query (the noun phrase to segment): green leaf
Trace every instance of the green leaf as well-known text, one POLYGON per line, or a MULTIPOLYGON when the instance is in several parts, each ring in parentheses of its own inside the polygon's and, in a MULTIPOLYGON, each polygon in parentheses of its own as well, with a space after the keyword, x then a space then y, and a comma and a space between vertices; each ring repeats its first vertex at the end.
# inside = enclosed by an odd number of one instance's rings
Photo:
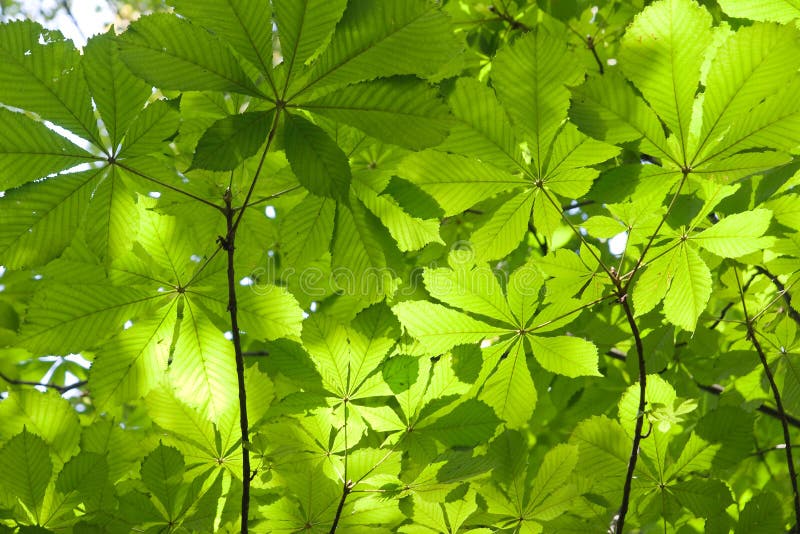
POLYGON ((281 45, 281 51, 286 69, 286 79, 290 81, 293 72, 304 65, 329 39, 337 23, 341 18, 347 4, 346 0, 277 0, 274 4, 278 33, 281 45))
POLYGON ((800 18, 800 9, 794 0, 771 0, 770 2, 758 3, 754 3, 743 0, 720 0, 719 4, 729 16, 754 20, 769 21, 775 21, 783 24, 791 22, 796 19, 800 18))
POLYGON ((668 321, 688 331, 694 331, 697 320, 706 307, 712 290, 712 281, 710 271, 697 252, 690 246, 683 244, 678 249, 675 259, 675 273, 669 289, 664 300, 664 312, 668 321))
POLYGON ((722 257, 731 258, 737 257, 768 248, 772 245, 774 239, 768 236, 762 237, 769 226, 772 216, 772 211, 765 209, 756 209, 754 210, 735 214, 724 218, 716 224, 692 237, 691 240, 707 250, 722 257))
POLYGON ((624 36, 620 53, 620 63, 626 76, 633 82, 673 134, 677 136, 685 158, 695 93, 700 80, 700 69, 704 60, 706 50, 711 42, 711 16, 704 8, 689 0, 661 0, 644 9, 636 18, 624 36))
POLYGON ((534 203, 534 193, 530 190, 525 190, 516 194, 499 208, 484 225, 472 234, 471 239, 473 248, 476 254, 476 261, 480 263, 489 260, 496 259, 506 256, 518 246, 528 228, 528 223, 534 203))
POLYGON ((108 466, 105 456, 97 453, 82 451, 67 462, 59 474, 55 485, 57 490, 62 493, 67 494, 74 492, 94 509, 100 510, 114 505, 113 500, 113 488, 110 484, 108 476, 108 466))
POLYGON ((286 263, 297 269, 301 269, 313 261, 323 256, 328 249, 333 235, 335 211, 335 200, 312 195, 308 195, 281 219, 280 233, 281 253, 286 263))
POLYGON ((449 20, 434 3, 423 0, 388 0, 377 3, 370 0, 350 0, 341 20, 337 26, 329 46, 314 65, 309 75, 309 79, 298 92, 302 92, 311 86, 351 83, 400 74, 432 75, 455 54, 457 47, 451 33, 449 20))
POLYGON ((534 168, 543 169, 548 149, 567 113, 570 93, 564 85, 576 85, 582 79, 584 72, 572 54, 568 52, 564 43, 552 37, 543 29, 526 35, 500 51, 494 61, 491 78, 501 100, 517 126, 531 138, 530 150, 534 168))
POLYGON ((529 182, 489 165, 467 157, 431 151, 430 150, 411 154, 401 163, 398 174, 412 182, 435 199, 443 209, 446 216, 458 214, 486 198, 521 185, 527 185, 529 182))
POLYGON ((496 276, 492 270, 484 266, 479 266, 473 269, 459 268, 454 270, 445 268, 431 269, 426 269, 424 275, 425 287, 433 297, 445 303, 471 313, 482 315, 513 325, 515 321, 496 276))
POLYGON ((509 306, 517 320, 516 324, 523 327, 527 325, 534 314, 539 305, 539 293, 544 283, 544 279, 541 272, 537 267, 535 262, 529 262, 514 271, 511 275, 507 287, 507 298, 509 306))
POLYGON ((303 106, 311 111, 357 128, 381 141, 417 150, 439 144, 445 138, 449 125, 447 108, 439 101, 436 91, 421 80, 411 77, 394 77, 365 82, 332 92, 303 106))
POLYGON ((137 322, 131 327, 100 347, 90 371, 89 385, 94 402, 100 410, 109 402, 123 403, 139 399, 160 383, 166 370, 169 350, 175 325, 175 313, 171 306, 160 318, 137 322))
POLYGON ((670 486, 669 490, 682 505, 694 513, 696 517, 707 518, 713 515, 723 513, 725 509, 734 502, 731 496, 731 492, 727 485, 721 481, 712 479, 708 480, 693 479, 680 482, 670 486))
POLYGON ((167 513, 167 519, 172 520, 176 518, 180 504, 180 491, 184 470, 184 458, 177 449, 161 444, 147 456, 142 463, 141 472, 142 481, 155 498, 159 500, 167 513))
POLYGON ((444 244, 439 234, 440 221, 436 219, 423 219, 409 215, 391 195, 378 193, 373 185, 357 179, 352 185, 356 195, 370 212, 374 214, 389 231, 401 251, 409 251, 418 250, 430 243, 444 244))
POLYGON ((300 337, 303 316, 303 312, 294 296, 285 289, 281 287, 269 284, 256 284, 246 288, 238 294, 237 301, 240 317, 240 326, 253 338, 261 340, 272 340, 284 337, 300 337))
POLYGON ((578 461, 579 450, 577 446, 569 444, 559 444, 547 452, 541 464, 533 481, 527 506, 525 512, 535 515, 538 507, 544 503, 547 497, 562 488, 571 476, 578 461))
POLYGON ((319 313, 315 313, 309 316, 304 322, 302 336, 304 346, 311 356, 326 386, 335 394, 344 396, 350 393, 350 376, 351 372, 350 351, 346 328, 334 319, 319 313))
POLYGON ((703 120, 699 136, 698 155, 708 145, 713 146, 714 137, 723 133, 737 120, 747 113, 763 99, 775 93, 778 88, 786 84, 800 65, 800 48, 795 27, 770 24, 756 24, 749 27, 742 27, 720 47, 708 73, 703 101, 703 120))
POLYGON ((118 158, 130 158, 142 156, 161 151, 166 140, 175 134, 178 128, 180 120, 178 113, 165 101, 159 100, 149 104, 132 123, 125 136, 118 158))
POLYGON ((6 105, 34 112, 44 119, 49 120, 92 142, 98 147, 102 145, 82 67, 79 66, 80 54, 71 41, 65 39, 60 32, 46 29, 33 21, 16 21, 0 25, 0 63, 4 64, 0 77, 0 102, 6 105))
POLYGON ((800 89, 800 77, 795 76, 790 82, 782 87, 780 91, 761 102, 748 113, 733 123, 723 139, 711 149, 706 152, 697 166, 708 161, 748 149, 767 147, 779 150, 790 151, 800 145, 800 136, 798 128, 800 124, 800 103, 796 97, 800 89))
POLYGON ((42 508, 46 490, 49 484, 53 468, 47 445, 41 438, 24 430, 8 441, 0 451, 0 481, 5 489, 22 502, 29 511, 34 521, 38 523, 45 519, 42 515, 42 508))
POLYGON ((237 405, 237 383, 233 345, 213 326, 209 320, 191 305, 187 305, 181 334, 175 343, 173 359, 169 373, 171 382, 176 389, 176 395, 182 401, 203 411, 212 422, 218 422, 237 405))
POLYGON ((527 336, 526 339, 530 342, 534 356, 541 365, 549 371, 569 377, 586 376, 602 376, 598 370, 598 353, 597 348, 593 343, 576 337, 562 336, 551 337, 527 336))
POLYGON ((209 127, 200 139, 194 153, 191 168, 221 171, 235 169, 241 162, 257 153, 259 149, 264 143, 272 125, 275 111, 247 112, 226 117, 217 121, 209 127))
POLYGON ((302 185, 315 195, 341 199, 347 198, 351 179, 351 174, 348 158, 341 149, 324 130, 301 116, 286 114, 285 119, 285 131, 286 155, 296 176, 302 185))
POLYGON ((448 100, 451 110, 456 119, 448 137, 439 149, 474 157, 501 168, 524 168, 524 162, 521 155, 518 143, 505 110, 499 104, 493 90, 476 80, 469 78, 459 78, 448 100))
POLYGON ((394 272, 389 269, 384 247, 389 237, 380 232, 378 221, 357 201, 352 200, 349 207, 342 203, 337 204, 336 226, 332 255, 333 280, 336 286, 347 295, 357 296, 362 305, 380 301, 386 294, 391 294, 395 285, 394 272))
POLYGON ((471 447, 487 441, 494 433, 496 427, 499 422, 493 410, 484 403, 477 400, 473 399, 466 401, 447 414, 430 422, 421 423, 417 428, 421 432, 431 435, 448 447, 471 447))
POLYGON ((644 138, 645 142, 641 148, 642 152, 649 152, 669 160, 674 158, 672 150, 668 148, 662 125, 654 112, 633 91, 629 84, 617 73, 612 71, 601 77, 592 78, 574 91, 570 116, 583 132, 593 137, 615 144, 644 138))
POLYGON ((100 283, 93 285, 70 285, 58 283, 46 284, 35 294, 31 309, 22 326, 18 343, 35 354, 69 354, 97 346, 106 338, 117 330, 128 320, 139 315, 150 305, 152 300, 161 297, 158 293, 134 287, 126 287, 100 283))
POLYGON ((764 531, 780 531, 784 529, 784 515, 780 500, 773 492, 764 491, 751 498, 740 512, 739 519, 735 532, 737 534, 746 534, 751 532, 764 531))
POLYGON ((83 67, 87 83, 109 136, 112 150, 117 148, 128 127, 141 110, 151 93, 151 88, 141 80, 135 77, 119 58, 119 52, 113 31, 105 34, 92 37, 84 47, 83 67))
POLYGON ((392 310, 411 336, 419 340, 423 345, 425 352, 429 354, 440 354, 446 352, 454 346, 479 342, 483 339, 508 332, 508 330, 492 326, 472 318, 460 312, 426 301, 406 301, 394 305, 392 310))
POLYGON ((260 92, 247 75, 226 45, 206 30, 169 14, 154 14, 140 18, 119 38, 120 56, 135 74, 163 89, 228 91, 255 96, 262 96, 260 92))
POLYGON ((10 268, 34 267, 39 266, 60 255, 72 240, 75 232, 79 227, 93 191, 103 174, 102 169, 54 177, 28 184, 7 192, 0 200, 0 253, 3 257, 3 264, 10 268))
POLYGON ((41 123, 36 122, 20 113, 12 112, 6 109, 0 108, 0 129, 5 132, 0 141, 0 165, 3 169, 3 173, 0 177, 0 190, 11 189, 31 181, 69 168, 79 164, 96 160, 92 155, 54 132, 41 123))
POLYGON ((263 73, 269 76, 272 70, 273 56, 272 14, 270 8, 262 2, 254 0, 171 0, 170 5, 174 5, 178 12, 199 24, 211 30, 232 46, 234 50, 247 59, 263 73))
MULTIPOLYGON (((494 345, 486 350, 496 354, 499 361, 491 374, 482 387, 479 399, 492 407, 499 418, 506 423, 507 428, 523 428, 528 422, 533 414, 537 401, 537 392, 528 367, 523 342, 519 337, 515 337, 510 342, 494 345)), ((487 362, 494 360, 491 355, 487 355, 487 362)))

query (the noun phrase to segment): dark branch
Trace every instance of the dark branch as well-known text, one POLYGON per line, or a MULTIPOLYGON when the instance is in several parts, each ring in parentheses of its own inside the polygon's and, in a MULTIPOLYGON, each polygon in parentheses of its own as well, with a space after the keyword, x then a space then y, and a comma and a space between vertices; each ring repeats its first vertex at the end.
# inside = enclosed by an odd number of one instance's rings
POLYGON ((341 498, 338 504, 336 512, 329 534, 334 534, 338 526, 346 499, 353 489, 354 483, 348 480, 344 484, 341 498))
POLYGON ((50 383, 41 383, 41 382, 13 379, 0 372, 0 378, 9 384, 23 386, 39 386, 53 389, 62 394, 73 389, 79 389, 88 384, 88 381, 84 380, 68 385, 58 385, 50 383))
POLYGON ((784 409, 780 392, 762 346, 758 339, 753 322, 748 312, 746 305, 745 292, 739 280, 738 272, 736 272, 736 280, 739 287, 739 292, 747 329, 747 335, 757 353, 771 388, 776 407, 781 423, 784 436, 786 459, 791 484, 793 492, 793 500, 795 516, 795 524, 800 524, 800 495, 793 457, 788 419, 784 409))
MULTIPOLYGON (((778 277, 765 268, 757 265, 755 268, 757 272, 768 277, 781 295, 787 306, 787 312, 792 319, 800 326, 800 313, 794 308, 792 306, 791 296, 782 282, 778 278, 778 277)), ((745 292, 747 288, 745 285, 745 292)))

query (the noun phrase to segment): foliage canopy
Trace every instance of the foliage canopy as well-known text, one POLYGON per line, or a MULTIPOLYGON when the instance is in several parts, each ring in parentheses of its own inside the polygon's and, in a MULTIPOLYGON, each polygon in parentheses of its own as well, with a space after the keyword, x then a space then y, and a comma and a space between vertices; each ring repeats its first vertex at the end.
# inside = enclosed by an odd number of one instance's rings
POLYGON ((83 49, 28 19, 0 24, 0 374, 7 390, 0 404, 0 532, 399 532, 404 533, 783 532, 798 525, 800 506, 791 444, 800 438, 800 314, 794 305, 800 273, 800 11, 793 2, 662 0, 570 1, 384 0, 169 0, 174 11, 144 16, 123 32, 93 36, 83 49))

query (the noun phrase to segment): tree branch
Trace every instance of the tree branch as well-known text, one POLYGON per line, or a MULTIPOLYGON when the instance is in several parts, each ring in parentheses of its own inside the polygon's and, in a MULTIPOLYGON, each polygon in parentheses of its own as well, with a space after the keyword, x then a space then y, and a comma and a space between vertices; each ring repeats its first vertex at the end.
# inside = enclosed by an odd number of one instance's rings
POLYGON ((754 327, 746 306, 745 291, 739 279, 738 271, 736 271, 736 279, 739 290, 747 331, 747 336, 757 353, 771 388, 777 411, 781 422, 784 438, 786 458, 793 494, 793 500, 795 516, 795 524, 800 524, 800 494, 792 451, 789 423, 783 405, 781 395, 763 349, 759 341, 754 327))
POLYGON ((0 373, 0 378, 9 384, 13 385, 30 386, 39 386, 53 389, 62 394, 73 389, 77 389, 87 385, 88 381, 85 380, 79 381, 69 385, 58 385, 50 383, 41 383, 41 382, 13 379, 2 373, 0 373))
POLYGON ((637 355, 639 373, 639 400, 633 440, 624 484, 622 501, 618 512, 612 521, 610 532, 617 534, 622 534, 629 505, 633 477, 638 457, 640 442, 643 437, 642 430, 644 421, 646 402, 646 368, 642 338, 637 324, 630 306, 629 300, 623 289, 621 283, 618 278, 615 282, 619 292, 619 299, 634 338, 637 355))

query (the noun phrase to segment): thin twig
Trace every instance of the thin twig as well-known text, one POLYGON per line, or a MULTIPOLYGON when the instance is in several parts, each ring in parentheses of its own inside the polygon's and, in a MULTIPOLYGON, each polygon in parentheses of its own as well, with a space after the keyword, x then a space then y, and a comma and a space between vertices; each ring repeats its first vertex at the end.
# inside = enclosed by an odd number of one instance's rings
POLYGON ((645 414, 646 400, 646 368, 642 338, 631 308, 629 300, 624 292, 620 281, 616 280, 619 293, 619 298, 633 335, 637 354, 639 373, 639 400, 633 440, 624 484, 621 504, 618 512, 612 522, 610 531, 615 534, 622 534, 629 505, 632 482, 638 457, 640 442, 643 437, 642 432, 645 414))
POLYGON ((69 385, 58 385, 51 383, 41 383, 41 382, 13 379, 0 372, 0 378, 9 384, 13 385, 30 386, 39 386, 47 388, 51 388, 62 394, 73 389, 81 388, 89 383, 85 380, 79 381, 69 385))
POLYGON ((354 484, 352 481, 346 480, 343 485, 342 495, 337 507, 337 508, 332 525, 329 534, 334 534, 338 526, 340 520, 344 505, 348 495, 350 494, 354 484))
POLYGON ((763 349, 758 339, 752 320, 749 315, 746 305, 745 292, 741 284, 737 269, 735 273, 745 320, 748 338, 751 342, 757 353, 771 388, 777 411, 780 417, 784 438, 786 458, 793 495, 793 499, 796 524, 800 524, 800 495, 793 457, 788 419, 783 406, 781 395, 763 349))
POLYGON ((114 160, 111 163, 125 170, 142 178, 178 193, 186 196, 194 200, 202 203, 219 211, 223 211, 222 207, 208 200, 202 198, 179 188, 166 183, 146 175, 145 174, 118 161, 114 160))
POLYGON ((757 265, 755 268, 757 272, 766 276, 770 279, 784 300, 787 306, 787 312, 792 319, 800 326, 800 313, 792 305, 792 301, 791 296, 785 286, 778 278, 778 277, 765 268, 757 265))
POLYGON ((228 310, 230 315, 232 338, 235 354, 240 414, 240 426, 242 449, 242 482, 243 486, 241 504, 241 534, 248 534, 248 522, 251 474, 249 448, 249 429, 244 371, 244 359, 238 322, 238 315, 236 289, 236 280, 234 259, 236 230, 234 226, 234 217, 235 213, 231 205, 232 197, 231 190, 227 189, 224 197, 227 234, 219 239, 221 247, 227 251, 228 299, 228 310))

